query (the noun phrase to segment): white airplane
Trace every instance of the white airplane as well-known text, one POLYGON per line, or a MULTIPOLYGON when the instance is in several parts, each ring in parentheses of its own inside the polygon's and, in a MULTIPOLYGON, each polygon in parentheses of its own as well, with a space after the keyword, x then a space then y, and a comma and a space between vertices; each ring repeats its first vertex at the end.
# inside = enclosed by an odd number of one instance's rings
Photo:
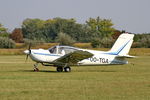
POLYGON ((27 54, 26 60, 27 60, 29 55, 31 59, 37 63, 35 64, 34 65, 34 71, 39 71, 38 66, 39 62, 40 63, 45 66, 54 66, 58 72, 62 72, 63 70, 66 72, 70 72, 71 70, 70 66, 77 65, 102 65, 121 64, 128 64, 128 61, 125 60, 125 58, 131 58, 135 56, 132 56, 128 55, 128 53, 130 49, 133 42, 133 40, 134 34, 122 33, 116 41, 110 51, 104 51, 92 50, 84 49, 68 46, 60 46, 58 45, 51 48, 47 50, 41 49, 30 49, 31 45, 30 44, 29 49, 24 51, 25 54, 27 54))

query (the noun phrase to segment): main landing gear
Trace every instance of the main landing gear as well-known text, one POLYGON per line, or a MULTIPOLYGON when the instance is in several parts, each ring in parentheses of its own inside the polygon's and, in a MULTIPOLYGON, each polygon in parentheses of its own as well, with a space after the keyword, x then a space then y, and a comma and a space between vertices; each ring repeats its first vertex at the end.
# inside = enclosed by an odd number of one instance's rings
POLYGON ((69 67, 64 67, 64 71, 67 72, 71 72, 71 68, 69 67))
POLYGON ((62 71, 67 72, 71 72, 71 69, 69 65, 67 64, 63 65, 65 66, 61 65, 56 65, 57 69, 56 67, 57 72, 64 72, 62 71))
POLYGON ((56 68, 57 72, 63 72, 63 70, 66 72, 71 72, 71 68, 69 66, 67 67, 62 68, 64 67, 58 67, 56 68))
MULTIPOLYGON (((56 66, 57 68, 56 67, 57 72, 64 72, 62 71, 67 72, 71 72, 71 69, 69 65, 68 67, 67 63, 65 66, 56 66)), ((34 71, 37 72, 39 71, 38 66, 39 63, 35 63, 34 66, 34 71)), ((46 65, 45 64, 45 66, 46 66, 46 65)))

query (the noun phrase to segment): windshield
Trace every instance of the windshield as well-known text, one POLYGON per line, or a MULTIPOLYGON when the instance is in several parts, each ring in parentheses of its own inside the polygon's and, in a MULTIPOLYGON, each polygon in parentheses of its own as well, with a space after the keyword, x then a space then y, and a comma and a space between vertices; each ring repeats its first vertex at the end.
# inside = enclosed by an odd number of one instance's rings
POLYGON ((57 50, 56 51, 56 46, 55 46, 49 49, 49 51, 50 53, 54 53, 55 54, 57 50))

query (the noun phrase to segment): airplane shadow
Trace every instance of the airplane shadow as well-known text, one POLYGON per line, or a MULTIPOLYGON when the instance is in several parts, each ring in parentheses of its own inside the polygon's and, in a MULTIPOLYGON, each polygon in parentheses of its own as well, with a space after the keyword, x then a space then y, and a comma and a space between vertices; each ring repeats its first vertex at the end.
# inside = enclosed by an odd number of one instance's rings
POLYGON ((118 71, 112 70, 90 70, 78 71, 77 70, 73 72, 116 72, 118 71))
POLYGON ((110 70, 100 70, 100 72, 116 72, 118 71, 110 70))
MULTIPOLYGON (((53 71, 45 70, 41 70, 36 73, 42 72, 53 73, 59 73, 57 71, 53 71)), ((18 71, 25 72, 34 72, 36 71, 30 70, 20 70, 18 71)))
MULTIPOLYGON (((118 72, 114 70, 85 70, 83 71, 79 70, 75 70, 71 72, 118 72)), ((45 70, 41 70, 36 73, 38 73, 42 72, 49 73, 60 73, 56 71, 45 70)), ((21 72, 34 72, 36 71, 30 70, 18 70, 21 72)), ((60 72, 63 73, 67 73, 65 72, 60 72)))

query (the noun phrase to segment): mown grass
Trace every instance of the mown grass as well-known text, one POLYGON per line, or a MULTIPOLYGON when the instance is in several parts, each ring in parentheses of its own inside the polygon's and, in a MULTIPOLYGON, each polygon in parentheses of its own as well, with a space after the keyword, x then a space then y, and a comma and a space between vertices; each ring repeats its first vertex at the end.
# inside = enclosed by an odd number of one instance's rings
POLYGON ((68 73, 62 72, 64 73, 59 73, 55 71, 55 68, 51 67, 45 67, 39 66, 41 72, 33 72, 32 69, 34 63, 29 59, 27 63, 25 63, 25 56, 23 55, 16 56, 8 55, 1 55, 0 58, 0 99, 3 100, 150 100, 150 61, 149 63, 150 56, 140 56, 134 59, 129 59, 130 64, 124 65, 102 66, 92 66, 76 67, 72 67, 72 72, 68 73))

